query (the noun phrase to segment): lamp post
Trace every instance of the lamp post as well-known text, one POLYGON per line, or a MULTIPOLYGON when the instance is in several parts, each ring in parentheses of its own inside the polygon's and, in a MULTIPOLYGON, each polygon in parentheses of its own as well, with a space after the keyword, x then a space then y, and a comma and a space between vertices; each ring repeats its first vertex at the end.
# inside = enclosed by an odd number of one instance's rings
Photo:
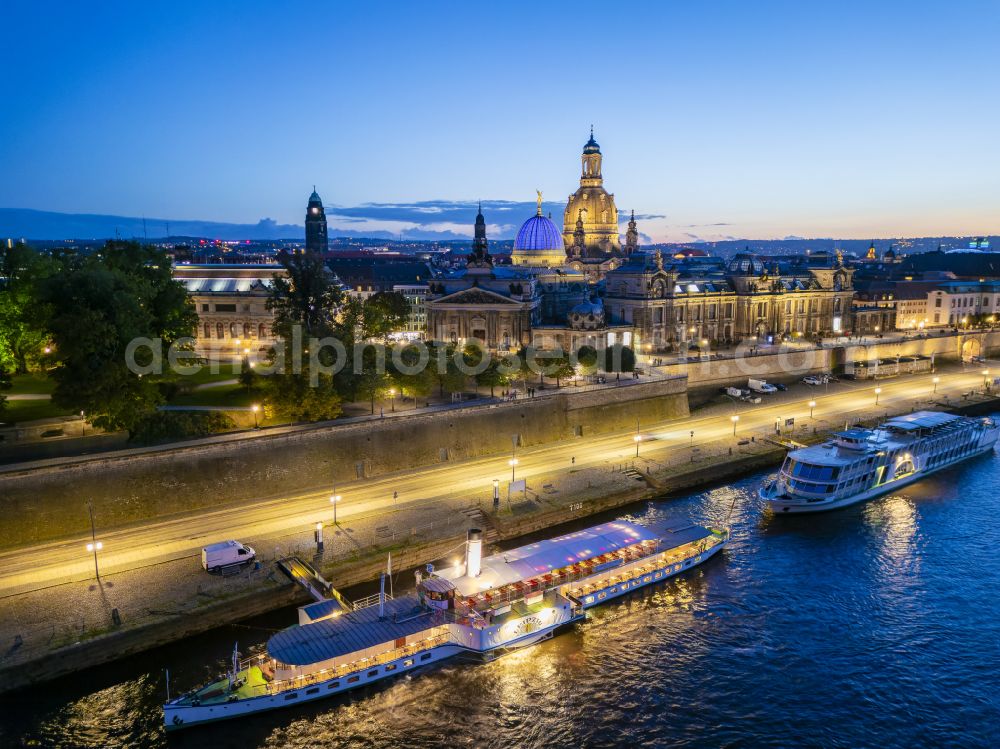
POLYGON ((338 525, 337 516, 337 506, 341 500, 341 495, 335 493, 330 496, 330 502, 333 506, 334 517, 333 520, 334 525, 338 525))
POLYGON ((879 397, 882 390, 881 387, 877 387, 874 389, 875 397, 875 405, 879 405, 879 397))
POLYGON ((989 390, 989 373, 990 375, 989 369, 983 369, 982 374, 984 378, 983 385, 984 383, 984 390, 989 390))
POLYGON ((259 428, 258 419, 258 414, 260 407, 258 404, 253 404, 251 407, 254 417, 254 421, 255 423, 254 428, 257 429, 259 428))
POLYGON ((515 480, 515 476, 516 468, 519 462, 517 458, 513 456, 508 462, 511 468, 511 480, 512 484, 515 480))
POLYGON ((500 500, 499 495, 499 483, 500 483, 498 479, 492 479, 493 499, 493 506, 495 511, 499 509, 500 500))
POLYGON ((389 392, 391 408, 391 412, 394 412, 394 399, 396 392, 394 388, 390 388, 389 392))
POLYGON ((690 444, 693 448, 693 442, 695 433, 692 429, 690 432, 690 444))
POLYGON ((814 409, 816 405, 816 401, 812 400, 810 400, 808 404, 808 405, 810 409, 810 418, 812 419, 813 417, 814 409))
POLYGON ((940 381, 940 377, 936 376, 935 375, 932 379, 933 387, 933 393, 937 393, 938 384, 940 381))
POLYGON ((639 456, 639 452, 640 444, 642 440, 642 435, 636 434, 633 438, 635 443, 636 451, 636 458, 640 457, 639 456))
POLYGON ((87 504, 90 518, 92 534, 92 541, 86 545, 87 551, 93 554, 96 580, 100 584, 99 568, 98 563, 98 556, 97 552, 103 548, 102 542, 96 539, 96 535, 94 515, 92 501, 88 500, 87 504))
POLYGON ((736 437, 737 424, 739 420, 740 416, 735 414, 731 416, 731 420, 733 427, 733 436, 736 437))
POLYGON ((314 536, 318 554, 322 554, 324 550, 323 523, 318 521, 315 525, 315 531, 314 536))

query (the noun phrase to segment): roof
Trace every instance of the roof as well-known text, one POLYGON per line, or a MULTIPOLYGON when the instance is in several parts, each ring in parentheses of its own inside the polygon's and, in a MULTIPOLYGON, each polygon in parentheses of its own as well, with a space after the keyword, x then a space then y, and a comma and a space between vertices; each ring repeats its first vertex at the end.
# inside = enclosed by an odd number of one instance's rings
POLYGON ((272 278, 181 278, 175 279, 183 284, 189 294, 222 293, 244 293, 254 290, 267 290, 272 284, 272 278))
POLYGON ((675 546, 710 535, 709 529, 687 523, 647 527, 626 521, 618 520, 545 540, 482 558, 481 573, 476 579, 464 576, 464 563, 438 572, 438 574, 451 580, 462 595, 469 595, 535 577, 541 574, 641 542, 664 539, 666 545, 675 546))
POLYGON ((277 634, 268 641, 268 654, 281 662, 290 665, 304 665, 317 663, 412 635, 443 623, 443 612, 434 612, 422 606, 414 594, 385 602, 385 617, 380 620, 378 605, 346 613, 341 616, 287 629, 277 634))
POLYGON ((885 426, 905 431, 933 428, 961 419, 961 416, 949 413, 929 411, 921 411, 896 417, 885 422, 885 426))

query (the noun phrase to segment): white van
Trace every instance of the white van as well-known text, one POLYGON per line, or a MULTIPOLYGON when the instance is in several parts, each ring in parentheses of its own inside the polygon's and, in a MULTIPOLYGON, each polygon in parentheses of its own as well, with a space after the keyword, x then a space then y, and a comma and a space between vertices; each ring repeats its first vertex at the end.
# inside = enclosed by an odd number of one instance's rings
POLYGON ((209 572, 217 572, 226 567, 251 563, 255 558, 256 554, 253 548, 234 540, 230 540, 206 546, 202 550, 202 567, 209 572))

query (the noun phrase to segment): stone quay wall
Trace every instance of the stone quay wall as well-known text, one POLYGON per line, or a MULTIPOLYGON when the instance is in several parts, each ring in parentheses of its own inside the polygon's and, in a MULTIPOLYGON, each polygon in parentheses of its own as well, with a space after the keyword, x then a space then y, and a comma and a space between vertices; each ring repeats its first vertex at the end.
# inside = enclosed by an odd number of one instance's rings
POLYGON ((334 481, 346 482, 445 462, 509 452, 515 439, 521 447, 634 428, 638 418, 645 422, 683 418, 689 414, 684 376, 666 379, 623 382, 620 386, 576 391, 572 388, 530 399, 371 420, 298 429, 276 434, 261 432, 242 439, 212 439, 156 450, 124 451, 80 459, 52 461, 43 466, 6 469, 0 473, 0 511, 4 520, 0 548, 16 547, 89 531, 89 520, 84 504, 90 500, 105 529, 207 508, 237 505, 243 501, 328 489, 334 481))

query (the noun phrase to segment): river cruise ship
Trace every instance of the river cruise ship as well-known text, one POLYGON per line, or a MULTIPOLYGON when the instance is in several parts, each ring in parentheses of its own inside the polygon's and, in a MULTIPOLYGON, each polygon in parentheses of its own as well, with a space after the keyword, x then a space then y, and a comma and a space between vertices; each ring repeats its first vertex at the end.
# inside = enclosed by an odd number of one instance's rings
POLYGON ((998 440, 998 427, 991 419, 966 417, 942 412, 921 411, 890 419, 874 429, 853 428, 835 434, 833 439, 822 444, 795 450, 787 455, 778 475, 764 483, 759 493, 776 514, 824 511, 843 507, 890 492, 971 457, 991 451, 998 440))
POLYGON ((716 554, 727 543, 730 532, 678 522, 650 527, 617 520, 483 558, 481 531, 469 530, 464 560, 447 569, 418 571, 415 593, 392 599, 382 591, 371 605, 352 605, 339 596, 299 608, 299 624, 271 637, 266 652, 241 660, 235 650, 229 673, 212 683, 166 702, 164 708, 165 728, 172 730, 299 704, 342 693, 459 655, 488 660, 552 637, 559 630, 585 618, 585 610, 687 570, 716 554))

